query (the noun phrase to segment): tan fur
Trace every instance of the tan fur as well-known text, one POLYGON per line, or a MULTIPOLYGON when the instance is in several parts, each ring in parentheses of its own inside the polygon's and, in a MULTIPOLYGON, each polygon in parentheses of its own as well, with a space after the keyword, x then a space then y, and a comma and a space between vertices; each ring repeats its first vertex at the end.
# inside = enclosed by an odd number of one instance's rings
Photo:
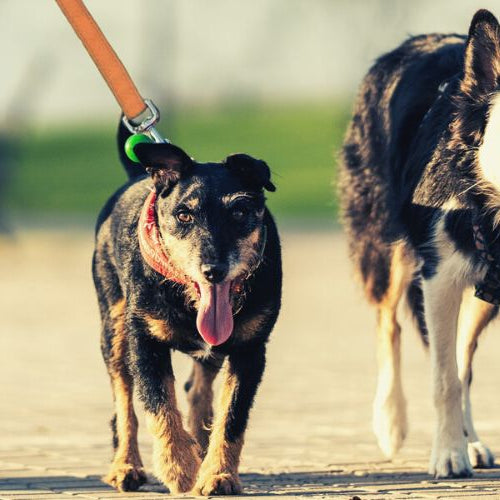
POLYGON ((258 261, 259 257, 259 249, 262 236, 262 232, 260 228, 257 228, 245 238, 238 241, 238 254, 237 261, 232 262, 227 278, 232 280, 246 275, 251 271, 258 261))
POLYGON ((378 378, 377 389, 374 404, 373 427, 380 447, 386 456, 392 457, 402 445, 407 432, 406 402, 404 397, 401 378, 400 355, 400 334, 401 330, 396 317, 397 307, 404 291, 408 287, 413 275, 415 262, 404 243, 399 243, 394 248, 391 262, 389 284, 387 291, 383 299, 377 306, 377 346, 378 378))
POLYGON ((111 357, 109 366, 116 416, 116 431, 118 439, 118 446, 109 472, 104 481, 121 491, 128 489, 135 489, 147 480, 139 452, 137 438, 138 424, 133 405, 133 380, 124 362, 128 345, 124 324, 125 299, 122 299, 110 308, 110 316, 113 323, 114 333, 112 341, 111 357))
POLYGON ((261 232, 260 228, 256 228, 246 239, 250 245, 256 246, 260 243, 261 232))
POLYGON ((193 250, 191 242, 187 239, 178 239, 167 231, 163 231, 161 225, 160 227, 161 234, 165 249, 174 267, 183 271, 187 276, 195 281, 200 281, 202 277, 199 270, 199 256, 193 250))
POLYGON ((213 414, 212 404, 213 400, 213 393, 212 384, 217 374, 218 370, 214 369, 210 369, 198 362, 194 362, 193 367, 193 371, 191 376, 192 384, 187 396, 190 406, 188 419, 188 423, 191 434, 195 437, 202 450, 202 454, 205 454, 209 443, 210 429, 212 424, 213 414))
POLYGON ((252 195, 245 191, 240 191, 242 192, 230 193, 232 194, 222 196, 222 202, 227 205, 228 205, 235 200, 242 198, 246 198, 251 199, 254 197, 252 195))
POLYGON ((404 241, 394 244, 392 254, 389 275, 389 285, 383 297, 382 301, 377 301, 374 297, 372 292, 374 288, 372 278, 367 280, 364 287, 366 295, 369 301, 380 309, 395 310, 399 302, 404 289, 409 285, 412 276, 416 268, 416 259, 412 251, 404 241))
POLYGON ((383 307, 387 307, 391 309, 396 307, 404 291, 410 283, 416 268, 416 260, 413 253, 403 241, 395 245, 391 262, 390 275, 390 284, 383 303, 383 307))
POLYGON ((257 252, 261 237, 261 228, 257 228, 250 233, 247 237, 239 241, 238 245, 240 257, 240 261, 242 261, 245 263, 252 263, 255 258, 255 253, 257 252))
POLYGON ((188 198, 188 199, 184 201, 184 203, 189 209, 194 211, 195 210, 199 207, 200 203, 200 202, 199 198, 188 198))
POLYGON ((241 451, 244 443, 243 435, 233 442, 227 440, 225 434, 226 424, 231 406, 232 397, 236 388, 236 377, 227 371, 225 378, 221 399, 219 406, 220 410, 216 416, 207 453, 200 470, 194 493, 203 495, 220 494, 241 494, 241 485, 238 474, 238 470, 241 451))
POLYGON ((164 320, 157 319, 147 313, 143 313, 142 317, 146 322, 149 333, 153 336, 163 341, 167 341, 171 339, 172 335, 171 331, 167 327, 167 325, 164 320))
POLYGON ((184 429, 180 412, 177 408, 174 384, 173 378, 168 378, 165 382, 165 390, 167 394, 168 406, 164 407, 158 414, 146 413, 148 429, 154 437, 153 456, 153 465, 156 476, 169 488, 170 492, 175 494, 189 492, 194 484, 197 472, 201 463, 200 448, 191 435, 184 429))
POLYGON ((465 374, 471 370, 472 359, 477 345, 477 339, 491 319, 494 309, 494 305, 481 300, 475 297, 472 290, 469 288, 465 290, 461 305, 459 317, 458 340, 458 350, 460 354, 457 359, 458 363, 459 373, 465 374))

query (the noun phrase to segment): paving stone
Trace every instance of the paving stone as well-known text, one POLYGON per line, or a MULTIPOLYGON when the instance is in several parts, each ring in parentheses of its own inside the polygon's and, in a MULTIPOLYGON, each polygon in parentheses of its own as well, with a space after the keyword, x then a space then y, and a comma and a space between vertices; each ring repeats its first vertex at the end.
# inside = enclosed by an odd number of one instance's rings
MULTIPOLYGON (((405 446, 393 463, 384 459, 371 432, 371 410, 376 378, 374 315, 352 279, 344 237, 338 232, 286 229, 282 231, 285 279, 283 310, 269 346, 266 373, 252 412, 241 464, 241 476, 246 494, 260 499, 297 497, 355 499, 500 498, 500 469, 479 470, 473 479, 434 481, 426 473, 434 423, 427 356, 410 322, 403 320, 403 379, 409 407, 410 432, 405 446)), ((99 316, 89 272, 93 237, 90 231, 75 233, 22 231, 17 243, 0 248, 0 296, 2 329, 0 352, 7 353, 0 364, 0 380, 4 381, 0 403, 0 499, 19 500, 87 499, 100 500, 173 498, 162 485, 153 480, 136 493, 119 494, 99 480, 107 472, 112 455, 109 422, 112 410, 109 382, 99 351, 99 316)), ((472 393, 477 430, 496 454, 500 455, 500 397, 497 389, 500 336, 492 332, 500 327, 497 321, 480 342, 475 364, 472 393)), ((190 372, 190 360, 174 352, 173 361, 181 410, 185 413, 187 407, 181 385, 190 372)), ((143 414, 138 403, 141 453, 147 470, 151 471, 151 439, 147 433, 143 414)))

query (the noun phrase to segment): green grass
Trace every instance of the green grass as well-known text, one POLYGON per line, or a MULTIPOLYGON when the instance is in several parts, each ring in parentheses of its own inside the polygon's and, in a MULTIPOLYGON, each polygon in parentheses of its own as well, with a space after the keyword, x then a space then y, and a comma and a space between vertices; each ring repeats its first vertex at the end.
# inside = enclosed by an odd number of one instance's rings
MULTIPOLYGON (((336 154, 341 143, 348 117, 348 106, 331 103, 285 106, 232 106, 215 108, 180 110, 174 114, 165 109, 161 130, 173 141, 201 161, 217 161, 234 152, 243 151, 267 161, 273 171, 273 179, 278 188, 277 192, 268 194, 269 205, 276 214, 293 217, 335 217, 337 204, 333 184, 336 167, 336 154)), ((96 214, 109 195, 125 181, 125 174, 118 162, 115 147, 115 124, 97 126, 73 127, 45 130, 27 134, 18 140, 18 162, 7 192, 7 204, 14 211, 43 213, 96 214)))

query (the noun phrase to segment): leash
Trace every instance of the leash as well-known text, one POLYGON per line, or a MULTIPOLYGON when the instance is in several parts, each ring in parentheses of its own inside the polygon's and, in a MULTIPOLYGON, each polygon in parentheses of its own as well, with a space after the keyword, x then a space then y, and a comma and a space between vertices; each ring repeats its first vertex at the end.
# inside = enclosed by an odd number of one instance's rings
POLYGON ((126 127, 133 134, 128 140, 124 150, 132 161, 139 162, 133 151, 133 147, 140 142, 170 143, 154 127, 161 117, 158 109, 150 99, 143 99, 125 67, 88 10, 82 0, 55 0, 92 59, 117 101, 124 114, 122 120, 126 127))

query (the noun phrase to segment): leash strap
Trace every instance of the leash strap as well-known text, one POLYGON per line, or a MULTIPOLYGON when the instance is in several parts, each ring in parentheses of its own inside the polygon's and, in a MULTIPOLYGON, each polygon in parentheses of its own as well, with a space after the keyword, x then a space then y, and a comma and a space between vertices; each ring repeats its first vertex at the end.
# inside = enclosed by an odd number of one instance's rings
POLYGON ((56 0, 56 2, 80 39, 112 92, 128 120, 133 121, 150 108, 141 96, 126 69, 101 30, 84 4, 82 0, 56 0))

